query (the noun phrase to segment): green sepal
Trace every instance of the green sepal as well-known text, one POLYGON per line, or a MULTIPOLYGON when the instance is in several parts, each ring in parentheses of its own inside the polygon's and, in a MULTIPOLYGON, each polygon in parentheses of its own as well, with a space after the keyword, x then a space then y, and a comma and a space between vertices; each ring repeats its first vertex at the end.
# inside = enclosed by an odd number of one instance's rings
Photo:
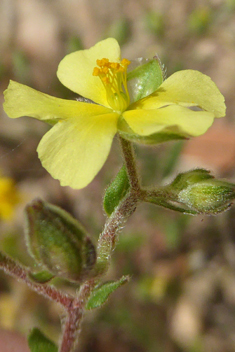
POLYGON ((160 132, 159 132, 145 136, 142 136, 137 134, 133 131, 122 117, 120 117, 118 121, 118 131, 121 137, 132 142, 140 144, 150 145, 154 145, 170 141, 177 140, 183 140, 188 139, 188 137, 184 135, 179 131, 173 131, 167 128, 160 132))
POLYGON ((203 214, 208 214, 215 215, 225 211, 230 208, 232 203, 235 199, 235 184, 230 183, 220 180, 215 179, 210 181, 201 182, 197 184, 189 186, 187 189, 182 190, 179 194, 179 201, 188 205, 191 209, 195 209, 198 213, 203 214))
POLYGON ((43 201, 38 198, 30 203, 26 208, 26 239, 30 253, 35 260, 54 276, 59 276, 65 279, 76 282, 81 282, 88 277, 96 261, 96 253, 95 248, 91 240, 86 231, 79 222, 68 213, 62 209, 56 206, 43 201))
POLYGON ((86 309, 89 310, 100 307, 102 305, 106 302, 111 293, 112 293, 118 289, 118 288, 126 283, 130 280, 130 276, 122 276, 121 280, 115 281, 110 281, 102 284, 102 285, 95 287, 86 305, 86 309))
POLYGON ((151 94, 158 89, 160 85, 161 85, 165 78, 165 73, 164 68, 157 56, 152 59, 148 59, 140 58, 132 61, 128 68, 127 77, 127 82, 128 90, 130 97, 131 103, 135 102, 151 94))
POLYGON ((31 352, 56 352, 58 351, 58 347, 49 339, 37 328, 33 328, 28 337, 28 344, 31 352))
POLYGON ((128 177, 125 165, 120 169, 120 170, 117 175, 113 181, 108 187, 106 190, 104 197, 103 204, 105 212, 110 216, 116 207, 127 193, 130 186, 128 177))
POLYGON ((210 173, 211 172, 205 169, 194 169, 196 170, 192 170, 182 173, 178 174, 171 184, 170 183, 170 188, 176 190, 177 192, 182 190, 189 186, 199 182, 211 179, 215 179, 214 178, 210 173))
POLYGON ((42 271, 34 273, 32 272, 28 274, 29 277, 32 281, 43 284, 48 282, 54 278, 55 276, 49 272, 45 270, 43 271, 42 271))
POLYGON ((198 213, 197 211, 184 207, 183 205, 170 200, 167 200, 159 197, 149 196, 151 197, 146 197, 145 200, 146 202, 159 206, 175 211, 185 214, 193 215, 197 215, 198 213))

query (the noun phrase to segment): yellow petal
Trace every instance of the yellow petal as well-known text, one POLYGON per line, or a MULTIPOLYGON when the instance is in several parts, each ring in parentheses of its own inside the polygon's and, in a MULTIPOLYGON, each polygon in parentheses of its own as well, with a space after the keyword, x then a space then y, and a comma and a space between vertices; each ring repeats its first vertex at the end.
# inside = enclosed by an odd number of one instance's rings
POLYGON ((145 109, 155 109, 166 105, 175 104, 175 103, 184 106, 197 106, 206 111, 213 113, 215 117, 221 117, 225 115, 226 105, 225 107, 224 98, 215 84, 208 76, 194 70, 183 70, 175 73, 165 80, 159 88, 150 96, 136 103, 133 108, 139 107, 145 109))
POLYGON ((140 135, 145 136, 159 132, 165 129, 169 131, 182 133, 186 136, 197 136, 205 133, 208 128, 212 125, 214 118, 213 114, 208 112, 202 111, 193 111, 187 108, 177 105, 170 105, 166 107, 154 110, 144 110, 140 109, 127 111, 123 113, 123 117, 134 132, 140 135))
POLYGON ((80 102, 56 98, 33 89, 25 85, 12 81, 11 80, 8 89, 4 92, 5 100, 3 107, 8 116, 12 118, 17 118, 23 116, 30 116, 45 121, 56 122, 59 120, 76 117, 89 115, 98 115, 103 113, 110 112, 110 110, 99 105, 80 102))
POLYGON ((62 84, 68 88, 84 97, 88 98, 99 104, 109 107, 107 102, 105 89, 99 77, 93 75, 93 70, 97 65, 96 60, 99 59, 106 58, 113 62, 120 62, 120 48, 118 42, 112 38, 107 39, 99 42, 94 46, 87 50, 81 50, 67 55, 60 63, 58 68, 57 75, 62 84))
POLYGON ((109 153, 114 135, 117 131, 117 121, 118 115, 114 113, 108 113, 103 115, 93 116, 82 116, 77 119, 71 119, 62 121, 53 126, 50 131, 46 133, 39 144, 37 151, 41 160, 42 164, 52 176, 54 178, 59 180, 62 186, 69 186, 76 189, 83 188, 91 182, 103 165, 109 153))

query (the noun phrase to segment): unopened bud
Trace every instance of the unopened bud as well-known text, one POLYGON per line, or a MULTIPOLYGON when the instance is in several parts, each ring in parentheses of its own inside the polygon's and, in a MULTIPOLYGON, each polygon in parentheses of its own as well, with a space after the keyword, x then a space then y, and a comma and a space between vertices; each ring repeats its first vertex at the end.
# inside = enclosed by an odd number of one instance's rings
POLYGON ((88 276, 96 261, 96 255, 95 248, 85 230, 76 219, 73 218, 70 214, 58 207, 50 204, 36 198, 31 204, 26 207, 26 220, 27 222, 26 237, 30 253, 39 264, 54 275, 62 277, 75 282, 80 282, 88 276))
POLYGON ((231 183, 221 180, 216 179, 206 170, 202 169, 198 169, 184 173, 178 175, 171 185, 167 186, 176 196, 175 200, 185 206, 189 209, 196 211, 197 213, 212 214, 216 214, 222 212, 226 210, 231 206, 231 202, 235 199, 235 185, 231 183))

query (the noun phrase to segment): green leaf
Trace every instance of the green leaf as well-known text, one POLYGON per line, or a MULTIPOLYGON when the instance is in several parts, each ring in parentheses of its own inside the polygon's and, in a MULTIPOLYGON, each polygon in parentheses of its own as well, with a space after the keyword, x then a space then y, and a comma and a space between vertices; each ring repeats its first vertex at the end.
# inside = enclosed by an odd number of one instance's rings
POLYGON ((116 281, 110 281, 105 283, 100 286, 97 286, 92 293, 87 303, 86 308, 86 309, 90 310, 99 307, 105 303, 111 293, 112 293, 121 286, 129 281, 130 277, 128 276, 123 276, 120 280, 116 281))
POLYGON ((120 202, 126 194, 130 186, 128 177, 125 166, 123 166, 118 173, 115 179, 114 180, 108 187, 105 194, 103 204, 105 212, 110 216, 114 210, 115 208, 120 202))
POLYGON ((35 328, 33 328, 28 337, 28 344, 31 352, 57 352, 58 350, 57 346, 42 333, 39 329, 35 328))
POLYGON ((43 283, 47 283, 48 282, 54 278, 54 275, 47 271, 39 271, 41 272, 34 273, 30 273, 28 274, 30 279, 35 282, 43 284, 43 283))
POLYGON ((135 102, 151 94, 158 89, 159 86, 161 85, 165 78, 165 73, 164 68, 160 61, 157 56, 152 59, 148 59, 140 58, 132 61, 128 68, 127 77, 128 92, 130 93, 131 103, 135 102))

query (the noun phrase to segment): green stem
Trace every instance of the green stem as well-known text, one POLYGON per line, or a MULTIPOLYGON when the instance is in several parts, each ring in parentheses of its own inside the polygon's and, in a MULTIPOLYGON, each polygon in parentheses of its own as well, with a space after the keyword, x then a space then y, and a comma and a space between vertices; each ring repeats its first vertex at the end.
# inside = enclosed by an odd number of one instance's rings
POLYGON ((100 275, 105 273, 108 268, 110 261, 112 252, 115 248, 117 237, 119 232, 123 227, 130 216, 132 215, 136 208, 139 201, 143 199, 143 192, 140 186, 138 174, 136 167, 134 152, 132 143, 126 140, 119 136, 120 142, 122 149, 124 159, 130 184, 130 189, 128 193, 124 199, 120 203, 116 208, 106 223, 103 231, 100 236, 98 241, 97 256, 97 264, 95 270, 95 275, 100 275))
POLYGON ((126 140, 120 136, 119 137, 120 143, 122 150, 123 155, 128 175, 131 188, 136 191, 140 191, 141 186, 140 188, 139 176, 137 171, 135 158, 133 145, 130 141, 126 140))
POLYGON ((112 251, 114 250, 117 238, 119 232, 123 227, 128 219, 132 214, 135 210, 138 202, 138 198, 135 192, 129 192, 124 200, 119 204, 106 223, 103 231, 100 236, 98 241, 97 252, 97 264, 95 269, 97 273, 94 275, 99 275, 104 274, 108 267, 110 262, 112 251))
POLYGON ((143 200, 146 202, 154 204, 175 211, 182 213, 193 215, 195 215, 199 213, 191 209, 186 208, 183 204, 181 205, 177 198, 177 196, 164 187, 159 187, 158 189, 152 190, 143 190, 143 200))

